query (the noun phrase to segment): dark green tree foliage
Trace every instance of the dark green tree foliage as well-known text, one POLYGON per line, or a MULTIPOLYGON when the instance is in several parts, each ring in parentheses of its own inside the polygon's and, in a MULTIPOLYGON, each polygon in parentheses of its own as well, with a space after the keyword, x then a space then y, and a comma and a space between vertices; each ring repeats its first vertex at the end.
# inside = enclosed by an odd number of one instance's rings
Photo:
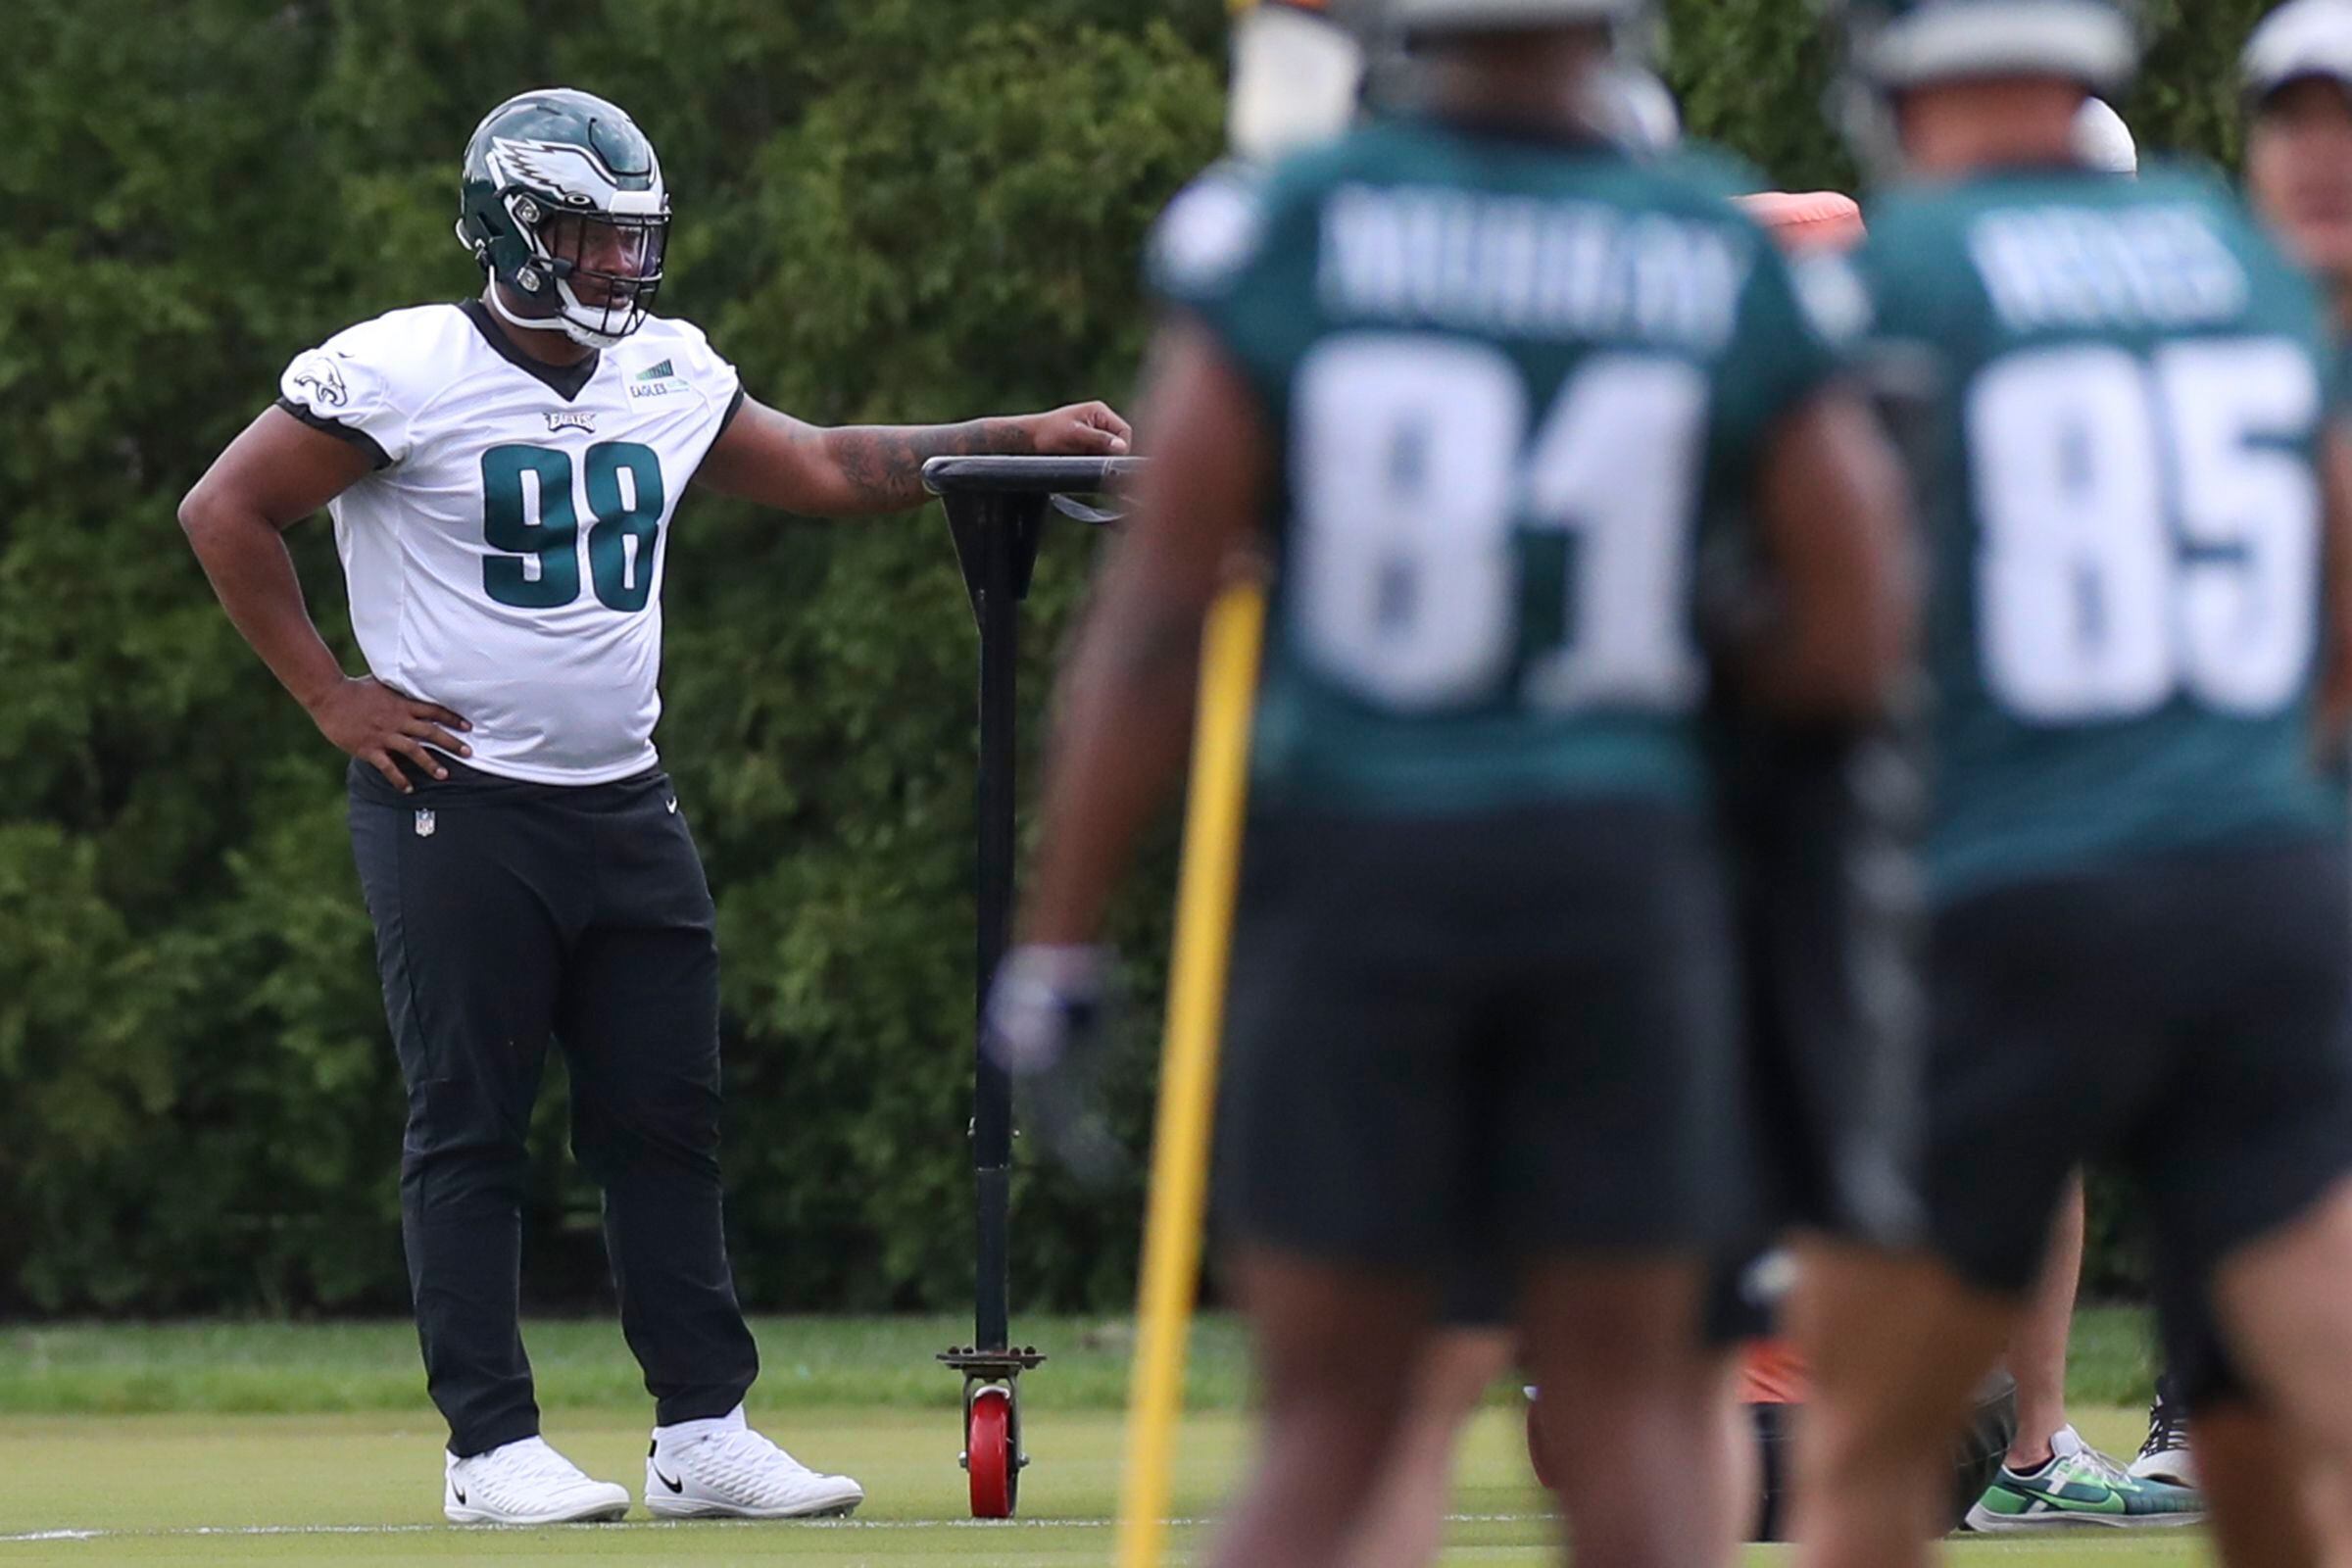
MULTIPOLYGON (((380 310, 470 292, 472 269, 452 238, 455 156, 483 109, 520 88, 567 81, 628 104, 664 152, 681 213, 665 308, 703 322, 763 399, 816 420, 945 418, 1129 391, 1148 331, 1134 262, 1151 216, 1217 149, 1222 8, 1212 0, 437 0, 433 5, 333 0, 17 0, 0 65, 0 754, 11 786, 0 804, 0 1311, 392 1308, 404 1298, 393 1186, 402 1108, 341 820, 341 765, 220 617, 172 520, 175 499, 269 396, 293 352, 380 310)), ((747 1296, 763 1307, 952 1303, 967 1284, 972 631, 940 518, 817 525, 694 498, 674 532, 664 749, 711 862, 726 956, 732 1215, 747 1296)), ((1695 122, 1796 185, 1845 183, 1851 169, 1817 109, 1832 64, 1803 7, 1781 0, 1681 0, 1672 72, 1695 122)), ((1034 1173, 1018 1189, 1017 1287, 1027 1300, 1110 1303, 1129 1289, 1140 1188, 1095 1198, 1034 1173)), ((2135 104, 2152 136, 2233 154, 2228 65, 2255 0, 2173 1, 2154 75, 2135 104)), ((594 1199, 564 1165, 560 1071, 551 1069, 533 1208, 534 1283, 554 1300, 595 1297, 594 1199)), ((1141 1132, 1169 860, 1163 839, 1122 927, 1143 977, 1124 1109, 1141 1132)), ((1026 669, 1037 708, 1092 545, 1068 529, 1048 546, 1026 669)), ((349 650, 331 541, 317 523, 292 536, 321 625, 349 650)))

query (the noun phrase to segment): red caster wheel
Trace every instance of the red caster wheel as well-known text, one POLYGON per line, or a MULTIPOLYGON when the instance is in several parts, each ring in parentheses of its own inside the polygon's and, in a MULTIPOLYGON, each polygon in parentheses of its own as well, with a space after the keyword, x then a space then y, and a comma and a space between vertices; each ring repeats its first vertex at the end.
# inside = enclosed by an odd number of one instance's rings
POLYGON ((1530 1389, 1526 1416, 1526 1437, 1529 1455, 1537 1480, 1547 1490, 1556 1490, 1553 1474, 1548 1463, 1535 1391, 1530 1389))
POLYGON ((1012 1516, 1016 1499, 1019 1467, 1010 1391, 1002 1386, 988 1386, 977 1391, 970 1401, 967 1418, 965 1465, 967 1469, 971 1516, 977 1519, 1004 1519, 1012 1516))

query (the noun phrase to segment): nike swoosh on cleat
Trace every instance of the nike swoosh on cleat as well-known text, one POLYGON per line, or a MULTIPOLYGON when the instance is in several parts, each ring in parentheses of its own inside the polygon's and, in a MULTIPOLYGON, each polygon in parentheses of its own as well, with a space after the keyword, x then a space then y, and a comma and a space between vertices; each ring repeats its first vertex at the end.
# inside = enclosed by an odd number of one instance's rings
POLYGON ((2129 1511, 2128 1499, 2119 1492, 2108 1490, 2095 1500, 2082 1495, 2069 1496, 2062 1493, 2053 1493, 2029 1487, 2015 1487, 2021 1494, 2054 1508, 2105 1514, 2121 1514, 2129 1511))
POLYGON ((465 1492, 453 1485, 451 1489, 457 1502, 462 1506, 467 1505, 468 1500, 465 1492))
POLYGON ((682 1494, 683 1489, 682 1481, 675 1481, 664 1475, 657 1467, 651 1467, 655 1477, 673 1494, 682 1494))

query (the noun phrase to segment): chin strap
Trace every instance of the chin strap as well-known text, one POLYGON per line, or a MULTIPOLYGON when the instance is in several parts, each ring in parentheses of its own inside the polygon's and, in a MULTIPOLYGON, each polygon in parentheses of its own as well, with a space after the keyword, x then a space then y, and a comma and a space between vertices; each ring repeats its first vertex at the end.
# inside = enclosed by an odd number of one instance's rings
POLYGON ((504 304, 502 288, 495 283, 487 292, 490 305, 494 313, 510 325, 530 330, 569 331, 569 324, 561 318, 525 318, 514 313, 504 304))
POLYGON ((505 322, 524 329, 560 332, 580 346, 598 350, 612 349, 623 341, 623 336, 594 331, 562 314, 549 318, 528 318, 517 315, 505 305, 501 288, 495 284, 487 291, 491 308, 505 322))

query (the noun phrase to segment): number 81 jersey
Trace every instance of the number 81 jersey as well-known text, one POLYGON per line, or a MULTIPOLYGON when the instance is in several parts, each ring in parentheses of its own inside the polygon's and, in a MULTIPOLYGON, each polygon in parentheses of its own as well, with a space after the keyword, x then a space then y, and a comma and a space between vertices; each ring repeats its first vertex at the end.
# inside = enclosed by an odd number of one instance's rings
POLYGON ((742 400, 738 375, 689 323, 653 318, 619 346, 561 370, 528 359, 479 301, 406 309, 350 328, 295 360, 281 379, 279 408, 361 448, 374 468, 330 505, 358 640, 373 676, 408 695, 444 705, 471 720, 472 766, 532 782, 584 786, 628 777, 657 765, 652 734, 660 713, 661 600, 667 526, 682 492, 742 400))
POLYGON ((1937 799, 1929 841, 1931 871, 1942 897, 2193 846, 2340 830, 2341 811, 2315 762, 2311 729, 2324 610, 2324 439, 2341 392, 2320 299, 2225 188, 2182 171, 2132 181, 2076 170, 2007 172, 1896 196, 1877 209, 1859 266, 1874 308, 1876 358, 1900 374, 1931 556, 1929 656, 1936 696, 1937 799))
POLYGON ((1610 147, 1541 142, 1422 121, 1396 119, 1293 160, 1267 175, 1212 175, 1170 209, 1154 250, 1155 285, 1176 309, 1207 331, 1255 389, 1283 468, 1267 524, 1278 566, 1253 753, 1254 802, 1394 818, 1481 813, 1612 797, 1693 805, 1703 798, 1705 671, 1695 611, 1700 523, 1746 495, 1767 430, 1829 382, 1839 367, 1769 239, 1728 201, 1729 172, 1695 159, 1658 166, 1610 147))

